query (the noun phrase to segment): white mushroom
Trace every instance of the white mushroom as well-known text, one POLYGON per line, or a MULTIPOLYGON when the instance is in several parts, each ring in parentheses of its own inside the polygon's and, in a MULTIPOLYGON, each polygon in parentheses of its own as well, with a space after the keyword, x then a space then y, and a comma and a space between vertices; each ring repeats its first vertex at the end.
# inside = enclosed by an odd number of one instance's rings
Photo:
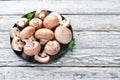
POLYGON ((51 30, 44 28, 40 29, 38 29, 35 33, 35 38, 40 40, 40 44, 44 45, 45 43, 53 39, 54 38, 54 34, 51 30))
POLYGON ((34 19, 30 20, 29 25, 34 27, 36 29, 40 29, 42 26, 42 20, 38 18, 32 18, 34 19))
POLYGON ((71 41, 72 37, 72 32, 66 27, 60 26, 56 28, 55 31, 55 37, 58 42, 62 44, 67 44, 71 41))
POLYGON ((34 56, 34 59, 38 62, 42 63, 46 63, 50 61, 50 56, 48 55, 44 52, 39 54, 38 54, 34 56))
POLYGON ((55 15, 58 19, 60 23, 62 21, 62 19, 61 15, 55 12, 53 12, 48 15, 55 15))
POLYGON ((60 23, 61 26, 65 27, 69 27, 70 25, 70 21, 67 17, 66 19, 62 20, 60 23))
POLYGON ((42 19, 43 20, 47 15, 47 10, 43 8, 42 9, 38 9, 35 14, 35 17, 38 18, 42 19))
POLYGON ((28 19, 26 18, 21 18, 19 19, 18 19, 16 23, 18 27, 23 28, 27 25, 28 21, 28 19))
POLYGON ((46 16, 43 22, 43 26, 46 28, 51 29, 53 29, 59 25, 59 20, 57 16, 50 14, 52 15, 48 14, 50 15, 46 16))
POLYGON ((48 43, 45 45, 45 50, 44 50, 47 54, 52 55, 53 55, 57 54, 60 50, 60 44, 56 41, 55 40, 53 41, 46 42, 48 43))
POLYGON ((16 27, 15 27, 11 29, 10 32, 10 37, 13 38, 21 36, 20 35, 20 30, 16 27))
POLYGON ((30 26, 26 27, 20 32, 20 37, 24 42, 25 39, 29 39, 34 33, 35 32, 35 28, 30 26))
POLYGON ((40 42, 34 41, 33 42, 28 40, 27 42, 26 40, 26 45, 24 47, 24 53, 29 56, 32 56, 38 54, 40 52, 41 46, 39 43, 40 42))
POLYGON ((29 39, 29 41, 36 41, 36 38, 32 35, 29 39))
POLYGON ((22 51, 22 49, 24 46, 24 42, 22 42, 22 40, 20 38, 16 37, 14 39, 13 37, 12 44, 12 49, 16 51, 22 51))

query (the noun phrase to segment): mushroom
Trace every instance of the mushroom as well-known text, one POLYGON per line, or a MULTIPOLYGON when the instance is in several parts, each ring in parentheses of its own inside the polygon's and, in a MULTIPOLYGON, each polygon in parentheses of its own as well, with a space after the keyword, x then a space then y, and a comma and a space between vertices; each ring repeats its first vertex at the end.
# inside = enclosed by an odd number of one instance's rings
POLYGON ((44 45, 45 43, 53 39, 54 38, 54 34, 51 30, 44 28, 40 29, 38 29, 35 33, 35 38, 40 40, 40 44, 44 45))
POLYGON ((10 37, 13 38, 21 36, 20 35, 20 30, 16 27, 15 27, 11 29, 10 32, 10 37))
POLYGON ((47 10, 43 8, 44 9, 38 9, 35 14, 35 17, 38 18, 42 19, 43 20, 47 15, 47 10))
POLYGON ((62 44, 67 44, 71 41, 72 37, 72 32, 66 27, 60 26, 56 28, 55 31, 55 37, 58 42, 62 44))
POLYGON ((23 28, 27 25, 28 21, 28 19, 26 18, 21 18, 19 19, 18 19, 16 23, 18 27, 19 26, 21 28, 23 28))
POLYGON ((45 50, 44 50, 47 54, 52 55, 53 55, 57 54, 60 50, 60 44, 56 41, 55 40, 53 41, 46 42, 48 43, 45 45, 45 50))
POLYGON ((36 29, 40 29, 42 26, 42 20, 38 18, 32 18, 34 19, 30 20, 29 25, 34 27, 36 29))
POLYGON ((70 21, 67 17, 66 19, 62 20, 60 23, 61 26, 68 27, 70 26, 70 21))
POLYGON ((62 21, 62 19, 61 15, 55 12, 51 12, 53 13, 50 13, 50 15, 55 15, 58 19, 60 23, 62 21))
POLYGON ((35 30, 35 28, 30 26, 26 27, 20 32, 20 38, 23 40, 28 39, 34 34, 35 30))
POLYGON ((59 25, 59 20, 57 16, 50 14, 52 15, 48 14, 50 15, 46 16, 43 22, 44 27, 49 29, 53 29, 59 25))
POLYGON ((30 40, 26 41, 26 43, 24 47, 24 53, 29 56, 32 56, 38 54, 40 52, 41 46, 39 42, 35 41, 28 41, 30 40))
POLYGON ((16 37, 14 39, 13 37, 12 44, 12 49, 16 51, 22 51, 22 49, 24 46, 24 42, 22 42, 22 40, 20 38, 16 37))
POLYGON ((31 41, 36 41, 35 37, 33 35, 28 39, 31 41))
POLYGON ((50 56, 48 55, 44 52, 43 53, 35 55, 34 58, 37 62, 46 63, 50 61, 50 56))

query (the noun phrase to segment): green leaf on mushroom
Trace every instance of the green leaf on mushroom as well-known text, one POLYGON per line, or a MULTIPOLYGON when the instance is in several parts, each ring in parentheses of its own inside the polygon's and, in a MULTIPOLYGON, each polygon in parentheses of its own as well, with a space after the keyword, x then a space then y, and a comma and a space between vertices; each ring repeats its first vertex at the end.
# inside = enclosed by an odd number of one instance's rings
POLYGON ((27 14, 27 18, 29 21, 33 18, 35 13, 33 12, 27 14))

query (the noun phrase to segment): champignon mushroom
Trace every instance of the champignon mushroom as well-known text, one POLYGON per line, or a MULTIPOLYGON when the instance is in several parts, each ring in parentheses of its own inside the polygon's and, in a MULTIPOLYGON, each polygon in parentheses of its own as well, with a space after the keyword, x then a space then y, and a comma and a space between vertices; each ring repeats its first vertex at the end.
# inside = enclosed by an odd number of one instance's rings
POLYGON ((49 62, 50 58, 49 54, 48 56, 44 51, 43 53, 35 55, 34 58, 37 62, 45 63, 49 62))
POLYGON ((43 22, 44 27, 49 29, 53 29, 59 25, 59 20, 57 16, 50 14, 52 15, 48 14, 50 15, 46 16, 43 22))
POLYGON ((38 18, 32 18, 34 19, 30 20, 29 25, 34 27, 36 29, 40 29, 42 26, 42 20, 38 18))
POLYGON ((62 21, 62 19, 61 15, 55 12, 51 12, 53 13, 50 13, 50 15, 55 15, 58 19, 60 23, 62 21))
POLYGON ((16 23, 18 27, 19 26, 21 28, 23 28, 27 25, 28 21, 28 19, 26 18, 21 18, 19 19, 18 19, 16 23))
POLYGON ((51 30, 44 28, 40 29, 38 29, 35 33, 35 38, 40 40, 40 44, 44 45, 47 41, 52 40, 54 38, 54 34, 51 30))
POLYGON ((58 42, 62 44, 67 44, 71 41, 72 37, 72 32, 66 27, 60 26, 56 28, 55 31, 55 37, 58 42))
POLYGON ((24 46, 24 42, 22 42, 22 40, 20 38, 16 37, 14 39, 13 37, 12 44, 12 49, 16 51, 22 51, 22 49, 24 46))
POLYGON ((36 39, 33 35, 28 39, 31 41, 36 41, 36 39))
POLYGON ((21 36, 20 35, 20 30, 16 27, 15 27, 11 29, 10 32, 10 37, 13 38, 21 36))
POLYGON ((30 26, 26 27, 20 32, 20 38, 23 40, 28 39, 34 34, 35 30, 35 28, 30 26))
POLYGON ((44 50, 47 54, 52 55, 53 55, 57 54, 60 50, 60 44, 56 41, 55 40, 53 41, 46 42, 48 43, 45 45, 45 50, 44 50))
POLYGON ((26 40, 26 43, 24 47, 24 53, 29 56, 32 56, 38 54, 40 52, 41 46, 39 42, 35 41, 32 42, 28 40, 27 42, 26 40))
POLYGON ((70 25, 70 20, 68 18, 64 19, 64 20, 60 22, 60 25, 64 27, 69 27, 70 25))
POLYGON ((38 9, 35 14, 35 17, 38 18, 42 19, 43 20, 47 15, 47 10, 43 8, 44 9, 38 9))

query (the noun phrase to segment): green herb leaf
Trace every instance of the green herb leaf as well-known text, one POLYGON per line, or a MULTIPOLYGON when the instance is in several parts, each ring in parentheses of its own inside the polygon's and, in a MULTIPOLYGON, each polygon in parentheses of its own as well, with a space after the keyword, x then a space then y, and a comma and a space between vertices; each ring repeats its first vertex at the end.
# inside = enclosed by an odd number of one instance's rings
POLYGON ((72 52, 74 45, 75 47, 75 40, 73 38, 68 45, 68 50, 71 50, 72 52))
POLYGON ((32 13, 28 13, 27 15, 27 19, 30 20, 33 18, 34 14, 33 11, 32 13))

